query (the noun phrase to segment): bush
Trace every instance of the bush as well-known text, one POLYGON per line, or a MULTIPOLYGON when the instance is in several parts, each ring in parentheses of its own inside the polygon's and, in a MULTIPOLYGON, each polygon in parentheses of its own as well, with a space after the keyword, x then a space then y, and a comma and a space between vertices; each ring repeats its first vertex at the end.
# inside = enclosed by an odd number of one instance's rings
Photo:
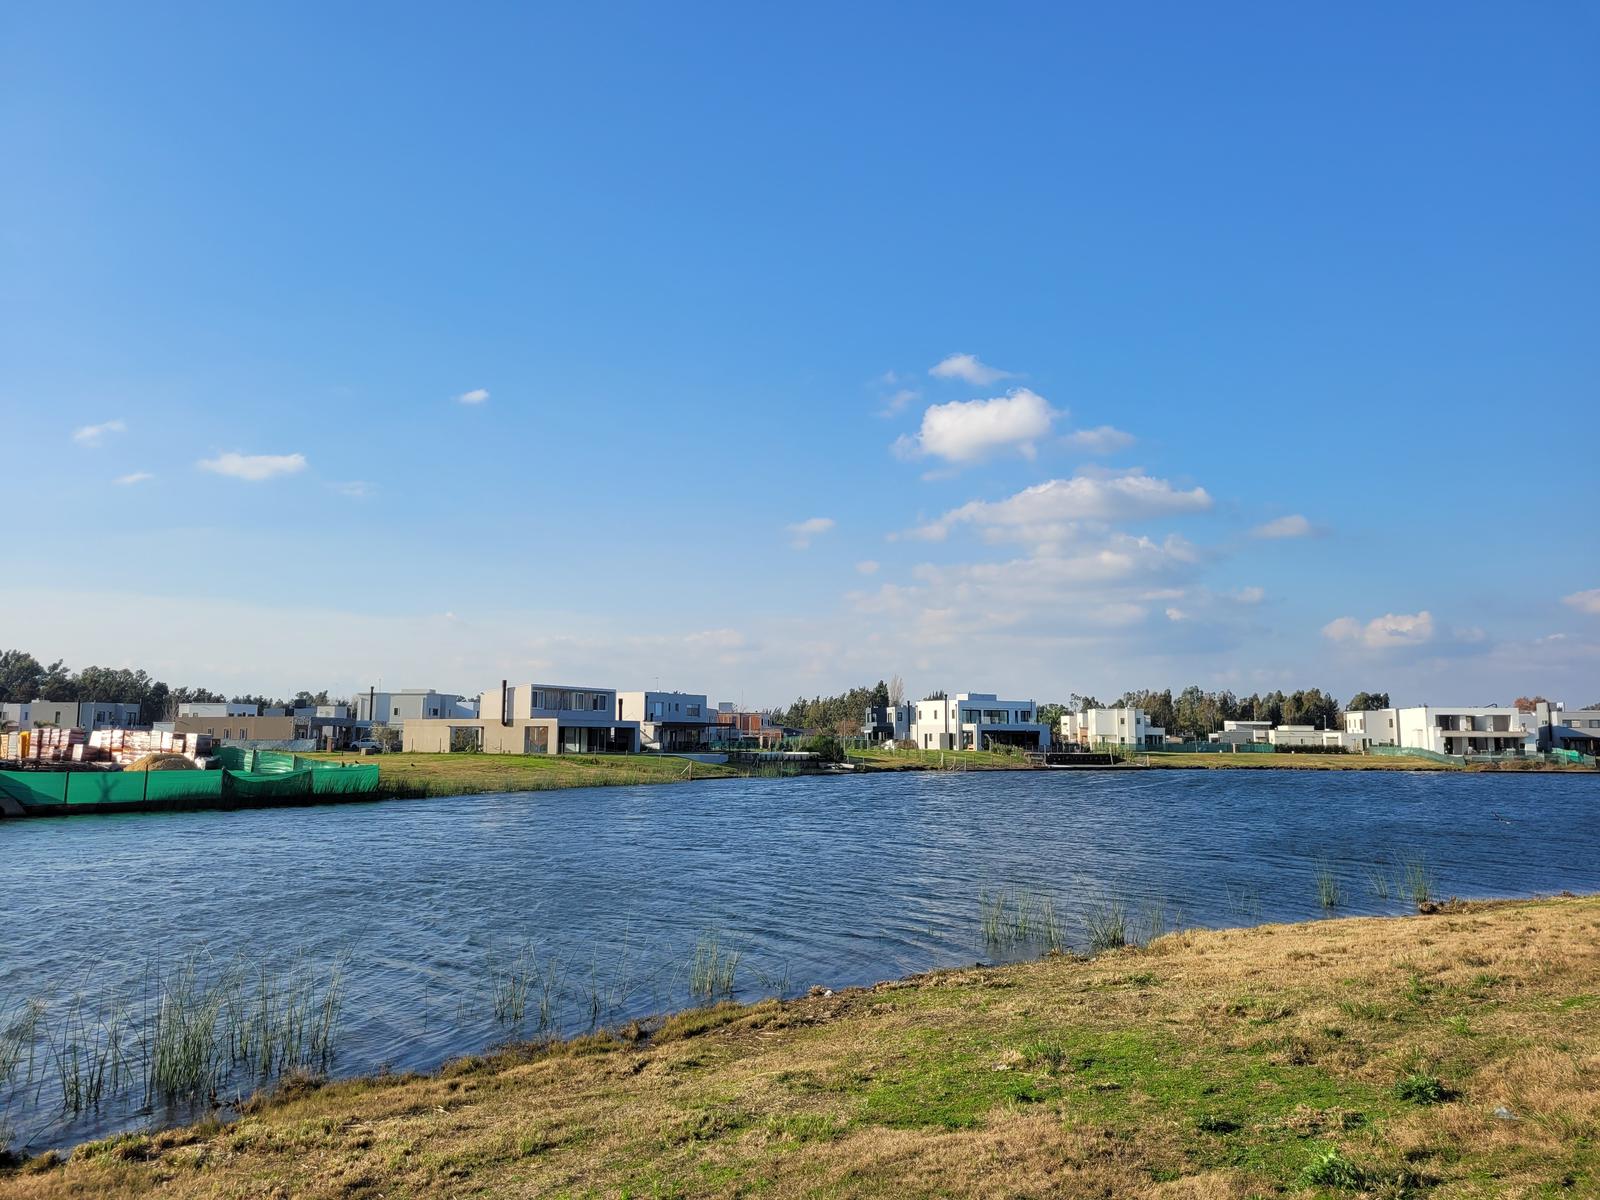
POLYGON ((1448 1098, 1448 1091, 1437 1077, 1425 1073, 1417 1072, 1405 1077, 1396 1084, 1395 1091, 1399 1099, 1420 1105, 1430 1105, 1442 1103, 1448 1098))
POLYGON ((822 762, 831 763, 844 763, 845 753, 842 745, 837 738, 826 735, 816 735, 802 744, 802 749, 808 752, 815 753, 822 762))
POLYGON ((1303 1176, 1306 1183, 1313 1186, 1358 1190, 1364 1185, 1365 1173, 1355 1164, 1335 1149, 1329 1149, 1306 1167, 1303 1176))

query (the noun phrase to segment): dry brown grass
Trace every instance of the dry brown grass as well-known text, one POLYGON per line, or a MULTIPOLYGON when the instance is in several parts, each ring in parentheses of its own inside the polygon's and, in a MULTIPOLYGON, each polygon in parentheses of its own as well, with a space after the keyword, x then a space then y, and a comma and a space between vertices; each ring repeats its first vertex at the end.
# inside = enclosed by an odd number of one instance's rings
POLYGON ((84 1146, 64 1165, 39 1163, 0 1180, 0 1196, 42 1200, 59 1197, 695 1196, 1078 1196, 1224 1200, 1270 1195, 1357 1195, 1308 1184, 1307 1166, 1334 1150, 1372 1197, 1600 1196, 1600 898, 1460 906, 1433 915, 1177 934, 1088 961, 1061 956, 1011 968, 944 972, 837 995, 685 1012, 655 1027, 456 1064, 437 1075, 298 1087, 232 1121, 84 1146), (1395 1090, 1407 1077, 1437 1080, 1444 1102, 1417 1104, 1395 1090))

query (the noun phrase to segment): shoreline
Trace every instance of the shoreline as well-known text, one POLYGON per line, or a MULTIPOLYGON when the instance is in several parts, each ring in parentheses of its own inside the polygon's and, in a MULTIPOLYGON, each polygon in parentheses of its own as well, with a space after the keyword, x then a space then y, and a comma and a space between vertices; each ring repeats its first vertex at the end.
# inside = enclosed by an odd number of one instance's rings
MULTIPOLYGON (((1314 754, 1169 754, 1157 751, 1138 756, 1145 762, 1046 768, 998 752, 855 751, 840 768, 790 769, 771 775, 670 755, 581 755, 567 756, 413 755, 376 756, 361 761, 380 768, 379 786, 371 792, 284 797, 178 798, 156 801, 54 805, 23 804, 0 812, 0 820, 162 812, 223 811, 305 807, 492 794, 523 794, 597 787, 645 786, 759 778, 848 777, 905 773, 1182 771, 1421 772, 1436 774, 1594 777, 1597 771, 1577 765, 1493 763, 1454 765, 1418 757, 1314 754)), ((349 755, 308 755, 332 762, 349 762, 349 755)))
POLYGON ((0 1196, 206 1194, 249 1187, 316 1195, 338 1178, 362 1177, 373 1190, 458 1194, 525 1187, 622 1190, 652 1177, 687 1194, 729 1194, 775 1176, 802 1190, 830 1190, 830 1152, 841 1150, 883 1191, 931 1195, 972 1190, 1019 1122, 1085 1172, 1107 1167, 1097 1147, 1110 1136, 1137 1160, 1134 1175, 1115 1172, 1117 1194, 1144 1194, 1163 1178, 1229 1183, 1217 1196, 1297 1190, 1330 1152, 1376 1180, 1420 1165, 1441 1184, 1488 1165, 1600 1182, 1600 1153, 1590 1137, 1599 1109, 1600 1033, 1589 1014, 1600 1004, 1600 895, 1447 902, 1418 915, 1338 918, 1220 930, 1185 930, 1092 957, 1053 955, 1008 965, 947 968, 803 997, 691 1008, 558 1042, 517 1044, 451 1061, 432 1074, 284 1081, 231 1114, 161 1131, 122 1134, 0 1170, 0 1196), (1558 1044, 1589 1066, 1563 1077, 1569 1093, 1544 1095, 1550 1113, 1568 1112, 1568 1134, 1555 1136, 1536 1108, 1551 1079, 1515 1081, 1558 1044), (1505 1161, 1507 1133, 1527 1134, 1522 1161, 1505 1161), (463 1172, 436 1172, 439 1157, 461 1160, 463 1172), (926 1153, 939 1165, 928 1177, 914 1163, 926 1153), (1493 1116, 1497 1104, 1518 1114, 1515 1126, 1493 1116), (1463 1139, 1458 1159, 1444 1153, 1450 1137, 1463 1139))

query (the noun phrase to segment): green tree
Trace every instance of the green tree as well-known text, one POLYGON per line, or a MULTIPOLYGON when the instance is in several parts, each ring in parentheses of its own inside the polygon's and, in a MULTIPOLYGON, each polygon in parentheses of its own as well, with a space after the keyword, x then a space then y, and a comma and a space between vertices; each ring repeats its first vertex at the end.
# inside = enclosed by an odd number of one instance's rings
POLYGON ((32 654, 18 650, 0 651, 0 702, 25 702, 37 698, 46 670, 32 654))
POLYGON ((1363 691, 1355 694, 1345 707, 1349 711, 1372 711, 1391 707, 1390 697, 1387 692, 1370 693, 1363 691))

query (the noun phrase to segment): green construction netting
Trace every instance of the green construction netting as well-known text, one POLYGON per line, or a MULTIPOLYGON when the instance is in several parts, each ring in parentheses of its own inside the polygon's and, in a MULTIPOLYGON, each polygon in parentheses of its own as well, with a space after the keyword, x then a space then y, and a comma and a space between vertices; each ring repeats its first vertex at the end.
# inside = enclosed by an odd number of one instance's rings
POLYGON ((370 793, 378 788, 378 768, 374 765, 345 766, 302 760, 301 765, 273 762, 266 770, 253 772, 235 770, 205 771, 155 771, 0 772, 0 791, 26 807, 96 805, 122 805, 230 798, 252 801, 370 793))

